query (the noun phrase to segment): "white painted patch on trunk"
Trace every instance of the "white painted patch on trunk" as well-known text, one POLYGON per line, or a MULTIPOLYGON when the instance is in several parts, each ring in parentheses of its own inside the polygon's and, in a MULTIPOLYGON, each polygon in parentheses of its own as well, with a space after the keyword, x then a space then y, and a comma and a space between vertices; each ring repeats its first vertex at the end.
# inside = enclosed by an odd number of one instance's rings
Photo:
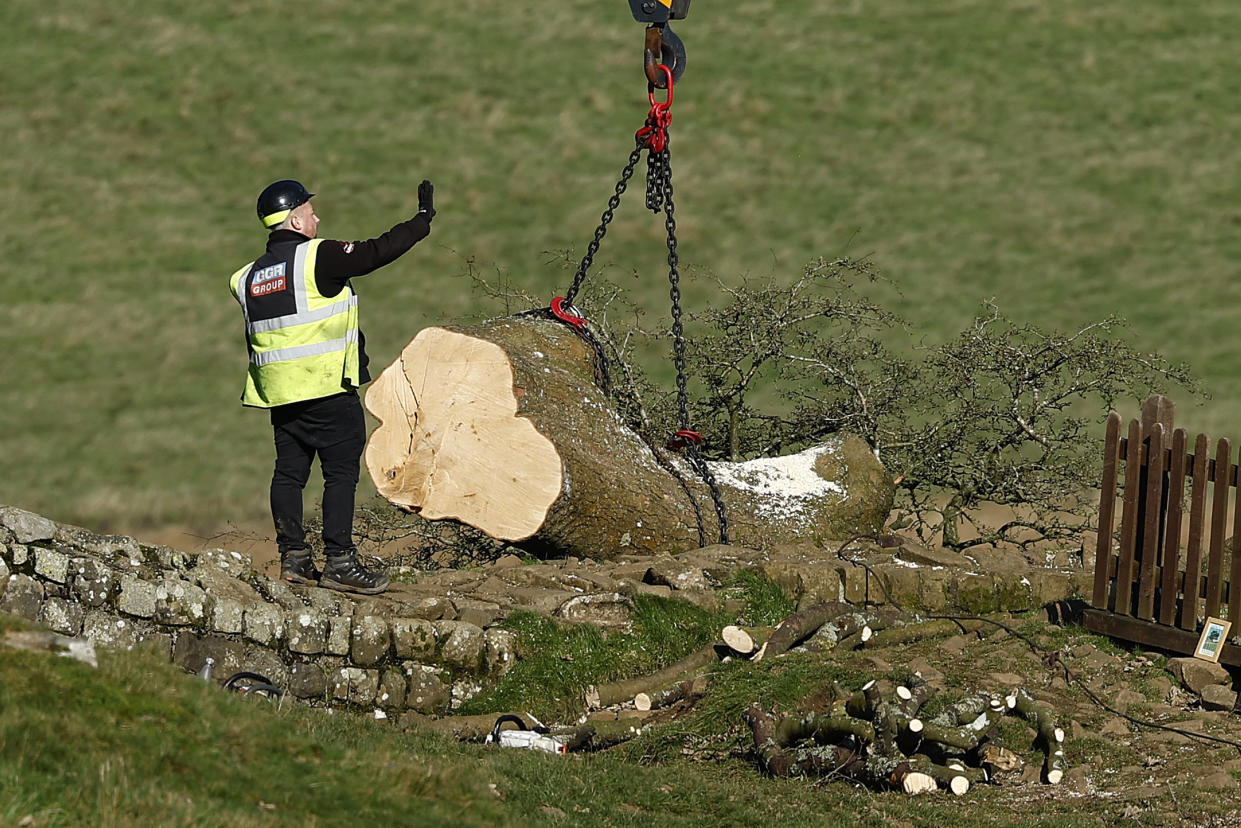
POLYGON ((824 444, 793 455, 771 458, 760 458, 739 463, 723 462, 708 462, 709 468, 720 483, 751 494, 755 497, 759 512, 778 517, 792 517, 802 512, 807 506, 823 497, 844 495, 846 489, 838 483, 824 479, 815 471, 815 461, 825 453, 836 449, 835 444, 824 444))

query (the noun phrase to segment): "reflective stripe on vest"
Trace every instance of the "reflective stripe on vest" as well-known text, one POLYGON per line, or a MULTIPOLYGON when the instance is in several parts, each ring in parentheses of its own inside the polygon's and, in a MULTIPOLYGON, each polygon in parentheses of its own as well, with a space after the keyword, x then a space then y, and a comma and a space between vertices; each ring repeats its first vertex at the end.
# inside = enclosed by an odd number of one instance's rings
POLYGON ((252 307, 249 301, 255 261, 233 274, 229 287, 243 310, 250 357, 250 366, 242 399, 243 404, 258 407, 270 407, 329 396, 360 384, 357 296, 347 284, 336 297, 324 297, 318 290, 313 273, 319 240, 310 240, 297 245, 285 266, 293 265, 287 287, 280 289, 287 307, 291 290, 295 312, 267 319, 252 319, 260 309, 270 312, 271 305, 252 307))
POLYGON ((272 350, 261 353, 252 353, 251 362, 257 366, 264 366, 276 362, 293 360, 311 356, 322 355, 344 350, 350 345, 357 342, 357 331, 348 331, 345 337, 338 339, 272 350))

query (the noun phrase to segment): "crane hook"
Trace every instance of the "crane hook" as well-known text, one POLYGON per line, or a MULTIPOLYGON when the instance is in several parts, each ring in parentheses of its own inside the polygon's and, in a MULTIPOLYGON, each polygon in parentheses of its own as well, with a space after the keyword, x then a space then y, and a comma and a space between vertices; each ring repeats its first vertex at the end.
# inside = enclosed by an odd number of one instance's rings
POLYGON ((661 64, 669 69, 674 82, 680 80, 686 66, 686 54, 683 42, 666 24, 654 24, 646 29, 644 56, 644 70, 649 83, 658 88, 665 88, 666 84, 663 74, 657 69, 661 64))

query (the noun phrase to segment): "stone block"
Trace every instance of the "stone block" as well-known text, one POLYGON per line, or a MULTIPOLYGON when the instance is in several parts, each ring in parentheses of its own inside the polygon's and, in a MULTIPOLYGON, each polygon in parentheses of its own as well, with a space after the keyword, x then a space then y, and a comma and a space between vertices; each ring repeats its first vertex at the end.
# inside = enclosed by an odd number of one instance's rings
POLYGON ((359 618, 355 617, 353 626, 350 653, 351 660, 356 664, 363 666, 372 666, 384 660, 390 654, 392 643, 388 622, 381 616, 367 615, 359 618))
POLYGON ((326 671, 318 664, 313 662, 299 662, 294 664, 289 668, 288 689, 295 697, 305 699, 321 699, 326 696, 328 687, 326 671))
POLYGON ((493 602, 474 599, 458 599, 454 613, 442 613, 436 618, 432 618, 430 613, 416 616, 433 620, 459 620, 474 624, 481 627, 489 626, 505 615, 501 605, 493 602))
POLYGON ((440 677, 440 671, 432 667, 411 662, 406 662, 402 665, 407 681, 406 706, 417 712, 430 715, 441 714, 449 710, 450 698, 450 690, 440 677))
POLYGON ((845 570, 853 567, 845 563, 822 563, 802 568, 799 573, 799 595, 804 599, 807 595, 813 598, 812 603, 844 600, 846 575, 845 570))
POLYGON ((351 615, 339 615, 328 618, 329 629, 325 646, 325 652, 331 655, 344 656, 349 654, 352 633, 353 619, 351 615))
POLYGON ((225 569, 226 560, 200 560, 198 564, 186 572, 185 578, 205 591, 216 601, 228 600, 244 606, 259 603, 263 600, 256 590, 238 577, 235 568, 225 569))
POLYGON ((75 548, 96 558, 110 559, 116 557, 128 558, 142 557, 140 546, 134 538, 128 536, 112 535, 101 535, 76 526, 61 524, 57 528, 54 540, 61 545, 75 548))
POLYGON ((0 598, 1 600, 6 590, 11 572, 3 558, 0 558, 0 598))
POLYGON ((132 620, 119 617, 103 611, 88 611, 84 619, 82 635, 90 640, 98 647, 117 650, 131 649, 137 640, 138 632, 132 620))
POLYGON ((459 608, 449 597, 431 596, 414 601, 408 613, 410 617, 420 618, 431 621, 457 619, 459 608))
POLYGON ((1070 598, 1074 593, 1074 588, 1071 573, 1046 569, 1032 569, 1027 573, 1026 577, 1030 584, 1034 605, 1043 606, 1070 598))
POLYGON ((271 604, 261 603, 246 608, 244 614, 245 636, 256 643, 266 646, 274 646, 281 640, 285 629, 285 615, 283 610, 277 606, 271 604))
POLYGON ((1168 666, 1173 674, 1187 689, 1196 694, 1201 695, 1205 687, 1217 684, 1224 684, 1230 681, 1230 675, 1224 667, 1216 663, 1193 657, 1182 657, 1169 660, 1168 666))
POLYGON ((919 600, 921 609, 933 612, 949 609, 949 597, 954 576, 951 571, 934 567, 924 567, 919 570, 919 600))
POLYGON ((35 548, 34 553, 34 572, 40 577, 58 584, 65 584, 69 581, 70 567, 70 556, 57 550, 42 548, 35 548))
POLYGON ((155 585, 131 575, 122 575, 120 579, 120 585, 117 597, 117 607, 120 612, 138 618, 150 618, 154 616, 157 602, 155 585))
POLYGON ((395 656, 399 659, 410 659, 418 661, 429 661, 434 658, 437 647, 437 634, 432 622, 418 618, 392 618, 391 624, 395 656))
POLYGON ((186 581, 166 579, 155 586, 156 605, 153 617, 157 623, 172 626, 206 626, 209 618, 209 599, 204 589, 186 581))
POLYGON ((38 621, 44 597, 43 584, 25 575, 9 574, 7 586, 0 598, 0 611, 23 617, 34 622, 38 621))
POLYGON ((667 586, 674 590, 708 590, 716 586, 708 577, 701 567, 674 559, 661 559, 650 566, 643 577, 644 583, 667 586))
POLYGON ((293 611, 300 611, 306 608, 306 605, 292 588, 285 582, 268 578, 259 578, 256 583, 257 588, 271 599, 270 600, 286 610, 293 611))
POLYGON ((362 705, 371 705, 375 700, 378 687, 379 675, 377 670, 370 670, 353 667, 345 667, 337 670, 332 674, 330 691, 333 699, 351 704, 362 705))
POLYGON ((310 655, 315 655, 324 652, 329 631, 329 620, 319 611, 303 607, 300 611, 292 611, 288 613, 286 635, 289 650, 294 653, 310 655))
POLYGON ((221 683, 231 676, 242 670, 244 659, 244 646, 241 642, 218 635, 202 635, 184 629, 177 633, 172 652, 172 661, 190 673, 197 673, 202 669, 208 658, 212 658, 212 679, 217 683, 221 683))
POLYGON ((173 645, 173 635, 146 624, 139 623, 135 625, 135 642, 129 649, 143 649, 156 654, 166 659, 170 659, 173 645))
POLYGON ((999 592, 994 576, 987 574, 979 574, 966 572, 958 575, 951 593, 952 606, 959 611, 971 614, 983 614, 1000 610, 999 592))
POLYGON ((1201 703, 1203 708, 1207 710, 1221 710, 1232 711, 1235 706, 1238 694, 1229 687, 1221 684, 1213 684, 1203 687, 1201 694, 1201 703))
POLYGON ((245 631, 244 618, 246 605, 231 599, 223 598, 217 598, 211 608, 210 621, 210 628, 218 633, 233 634, 239 634, 245 631))
POLYGON ((193 566, 193 557, 185 552, 165 545, 155 545, 139 544, 144 557, 151 565, 180 572, 184 572, 193 566))
POLYGON ((497 629, 486 629, 484 633, 485 646, 484 665, 487 673, 498 678, 508 672, 517 661, 517 650, 518 640, 516 635, 510 631, 497 629))
POLYGON ((256 673, 267 679, 274 686, 282 688, 287 686, 289 678, 289 668, 277 653, 265 647, 256 645, 246 646, 242 670, 256 673))
POLYGON ((54 522, 36 514, 12 506, 0 506, 0 523, 10 531, 17 542, 23 544, 42 541, 50 541, 55 538, 57 527, 54 522))
POLYGON ((440 658, 445 665, 475 673, 482 668, 486 645, 483 630, 475 625, 459 621, 439 621, 433 623, 439 644, 440 658))
POLYGON ((784 561, 770 561, 760 564, 761 574, 781 588, 787 595, 796 596, 800 594, 801 586, 801 580, 797 565, 784 561))
POLYGON ((72 576, 70 580, 71 595, 79 602, 87 607, 96 608, 112 604, 117 596, 120 586, 120 577, 116 572, 98 561, 90 558, 74 559, 71 566, 72 576))
POLYGON ((250 555, 233 550, 227 550, 219 548, 202 550, 198 555, 198 562, 199 566, 212 565, 233 574, 234 577, 241 577, 252 569, 253 563, 250 555))
POLYGON ((877 585, 868 579, 872 578, 864 567, 845 563, 840 569, 843 586, 843 601, 855 604, 862 604, 870 596, 871 600, 882 600, 882 592, 877 585))
POLYGON ((8 546, 10 566, 14 569, 27 569, 30 561, 30 555, 28 547, 22 544, 11 544, 8 546))
POLYGON ((68 636, 78 636, 81 632, 85 615, 85 611, 81 605, 73 601, 60 598, 47 598, 43 604, 37 621, 55 632, 68 636))
MULTIPOLYGON (((690 603, 708 613, 716 613, 720 611, 722 604, 720 596, 714 590, 691 590, 687 589, 674 591, 673 596, 678 599, 690 603)), ((821 603, 816 598, 815 603, 821 603)))
POLYGON ((633 606, 632 599, 618 592, 581 595, 568 599, 556 611, 555 615, 567 621, 589 623, 609 629, 626 630, 630 628, 633 606))
MULTIPOLYGON (((554 614, 559 607, 572 598, 579 597, 579 593, 530 586, 525 587, 510 587, 505 599, 513 606, 525 608, 537 613, 547 615, 554 614)), ((489 613, 481 614, 465 609, 465 602, 459 602, 460 611, 457 619, 483 626, 494 623, 494 619, 488 620, 489 613), (486 624, 479 624, 478 621, 486 621, 486 624)), ((665 586, 641 585, 637 586, 653 589, 665 590, 669 596, 673 591, 665 586)), ((498 613, 503 613, 500 605, 492 604, 498 613)), ((625 595, 631 595, 627 583, 625 595)))
POLYGON ((407 681, 403 670, 390 667, 381 671, 376 703, 380 707, 386 710, 398 710, 405 708, 407 692, 407 681))
MULTIPOLYGON (((879 576, 883 579, 891 599, 899 605, 909 608, 920 607, 921 567, 896 564, 882 568, 879 576)), ((881 590, 876 591, 876 586, 871 584, 871 601, 886 603, 887 599, 881 590)))
POLYGON ((354 604, 337 591, 316 587, 300 587, 297 594, 305 601, 306 605, 321 612, 326 616, 341 615, 352 615, 354 604))

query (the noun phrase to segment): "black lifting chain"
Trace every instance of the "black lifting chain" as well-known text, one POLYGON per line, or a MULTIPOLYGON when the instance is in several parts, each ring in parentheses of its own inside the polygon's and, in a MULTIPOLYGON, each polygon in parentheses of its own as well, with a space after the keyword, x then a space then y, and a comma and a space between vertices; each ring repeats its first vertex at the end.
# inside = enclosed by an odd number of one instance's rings
MULTIPOLYGON (((641 139, 631 154, 577 270, 574 279, 562 302, 570 308, 586 277, 644 150, 648 151, 646 206, 654 212, 664 211, 667 236, 670 294, 672 303, 674 358, 679 416, 682 429, 689 431, 689 412, 684 338, 680 297, 677 244, 670 153, 666 145, 657 152, 641 139)), ((686 441, 685 450, 690 466, 709 486, 718 521, 720 543, 729 544, 728 522, 718 484, 694 441, 686 441)), ((700 545, 705 545, 704 521, 697 500, 679 472, 647 435, 642 436, 662 468, 669 471, 689 498, 695 512, 700 545)), ((584 325, 573 327, 596 353, 596 381, 605 394, 610 394, 610 374, 607 355, 600 340, 584 325)), ((556 318, 549 309, 536 309, 518 315, 556 318)))
MULTIPOLYGON (((667 241, 672 323, 674 365, 676 372, 677 400, 680 425, 683 430, 689 430, 690 426, 685 349, 679 281, 679 257, 677 241, 670 151, 666 146, 661 152, 650 152, 648 163, 648 187, 646 203, 648 208, 655 212, 664 211, 667 241)), ((685 450, 691 466, 708 485, 718 519, 720 543, 729 544, 728 521, 718 484, 694 441, 686 441, 685 450)))
MULTIPOLYGON (((570 308, 583 283, 611 223, 616 210, 641 157, 643 147, 638 146, 632 152, 604 212, 577 270, 571 285, 564 295, 564 305, 570 308)), ((611 385, 609 361, 602 342, 586 324, 571 327, 595 353, 595 382, 606 395, 611 394, 611 385)), ((556 319, 555 315, 547 307, 516 314, 520 317, 535 316, 541 318, 556 319)))
POLYGON ((574 300, 592 264, 596 254, 618 207, 622 197, 641 157, 644 146, 638 146, 632 152, 604 212, 578 268, 572 283, 565 295, 565 304, 572 306, 574 300))

